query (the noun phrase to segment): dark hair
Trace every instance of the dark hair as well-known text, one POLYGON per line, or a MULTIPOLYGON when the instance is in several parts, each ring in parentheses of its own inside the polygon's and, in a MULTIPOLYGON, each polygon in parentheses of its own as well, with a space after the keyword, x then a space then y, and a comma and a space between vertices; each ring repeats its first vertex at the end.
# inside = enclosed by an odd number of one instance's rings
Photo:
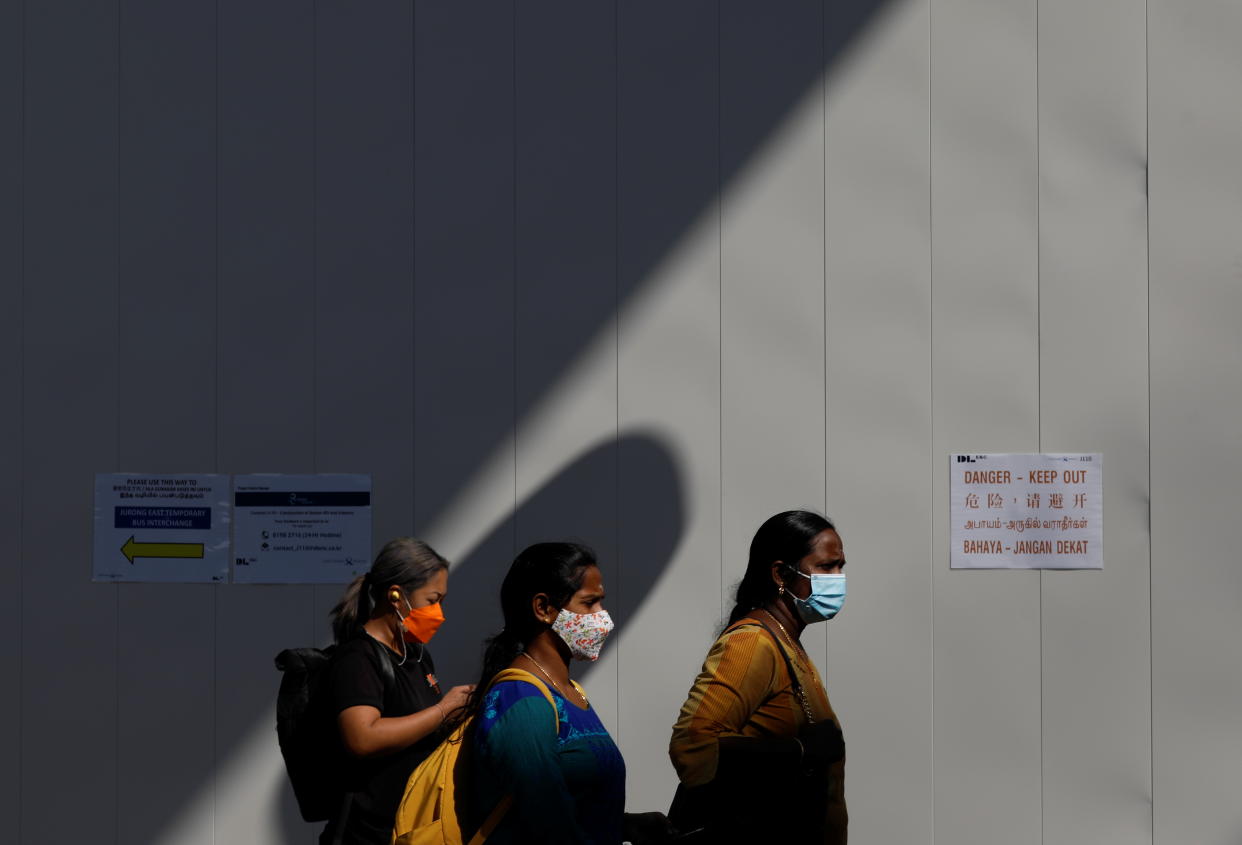
POLYGON ((374 608, 385 600, 384 591, 394 584, 410 591, 422 586, 439 572, 448 569, 448 562, 426 543, 410 537, 400 537, 387 542, 377 555, 369 571, 351 582, 331 613, 334 638, 337 643, 343 642, 356 634, 370 617, 374 608))
POLYGON ((472 713, 477 709, 492 678, 511 663, 524 649, 527 643, 543 630, 532 614, 531 601, 536 594, 545 593, 555 607, 563 607, 582 586, 586 568, 597 565, 595 553, 588 546, 567 542, 545 542, 529 546, 516 557, 502 583, 500 597, 504 628, 486 642, 482 673, 465 712, 472 713))
POLYGON ((833 523, 819 514, 803 510, 794 510, 780 513, 766 520, 757 531, 751 543, 746 571, 736 590, 735 604, 729 616, 728 624, 732 624, 749 612, 767 603, 777 596, 778 588, 771 575, 771 564, 779 560, 792 567, 811 552, 811 543, 817 535, 826 530, 835 530, 833 523))

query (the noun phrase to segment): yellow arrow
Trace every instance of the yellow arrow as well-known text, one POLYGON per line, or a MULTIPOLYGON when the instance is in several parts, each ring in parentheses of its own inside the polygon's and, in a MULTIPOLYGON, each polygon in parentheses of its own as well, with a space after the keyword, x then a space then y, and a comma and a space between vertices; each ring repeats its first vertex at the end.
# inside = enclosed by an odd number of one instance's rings
POLYGON ((153 558, 204 558, 204 543, 166 543, 136 542, 132 535, 120 549, 132 565, 136 557, 153 558))

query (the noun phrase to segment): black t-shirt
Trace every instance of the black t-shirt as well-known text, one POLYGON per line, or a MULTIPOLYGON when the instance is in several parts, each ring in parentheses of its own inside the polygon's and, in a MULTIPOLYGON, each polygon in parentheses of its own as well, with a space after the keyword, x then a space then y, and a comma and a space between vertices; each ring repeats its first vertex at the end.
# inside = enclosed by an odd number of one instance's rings
MULTIPOLYGON (((339 645, 332 659, 329 681, 334 711, 338 713, 352 706, 367 705, 377 708, 383 717, 400 717, 434 706, 441 697, 435 684, 434 665, 430 654, 422 644, 407 644, 406 662, 364 632, 339 645), (390 661, 395 683, 386 682, 380 662, 383 658, 390 661)), ((410 773, 438 744, 443 736, 435 732, 414 745, 394 753, 362 758, 347 756, 346 784, 353 796, 348 818, 344 820, 345 842, 374 842, 388 845, 396 811, 410 773)), ((328 825, 333 830, 339 819, 328 825)))

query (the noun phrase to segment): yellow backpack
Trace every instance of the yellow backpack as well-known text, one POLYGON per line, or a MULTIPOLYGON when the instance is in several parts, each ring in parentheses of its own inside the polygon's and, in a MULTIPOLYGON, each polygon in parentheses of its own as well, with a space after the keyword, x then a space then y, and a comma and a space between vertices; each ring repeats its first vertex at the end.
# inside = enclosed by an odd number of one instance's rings
MULTIPOLYGON (((468 766, 459 764, 460 752, 467 738, 472 718, 464 721, 414 770, 408 781, 397 811, 391 845, 465 845, 457 805, 457 792, 468 780, 468 766)), ((489 687, 504 681, 524 681, 537 687, 553 708, 554 728, 559 732, 559 720, 554 702, 547 686, 531 673, 511 668, 503 670, 493 678, 489 687)), ((512 795, 507 795, 501 800, 469 841, 469 845, 480 845, 501 821, 512 803, 512 795)))

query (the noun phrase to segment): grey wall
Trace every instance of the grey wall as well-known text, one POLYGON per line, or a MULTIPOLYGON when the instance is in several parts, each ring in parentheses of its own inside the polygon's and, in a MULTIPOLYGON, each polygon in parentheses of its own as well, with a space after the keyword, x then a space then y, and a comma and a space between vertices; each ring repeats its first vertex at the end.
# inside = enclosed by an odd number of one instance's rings
POLYGON ((535 539, 577 536, 599 549, 619 634, 582 679, 628 759, 631 810, 665 809, 675 782, 664 752, 670 725, 739 578, 751 532, 771 512, 806 505, 838 520, 850 562, 850 605, 838 620, 806 632, 848 736, 851 823, 856 843, 1239 843, 1237 790, 1242 758, 1242 574, 1230 532, 1242 396, 1242 179, 1239 175, 1242 7, 1224 0, 893 0, 742 2, 154 2, 146 0, 2 1, 0 12, 0 384, 0 525, 11 563, 0 570, 0 653, 19 689, 0 699, 0 811, 23 843, 62 842, 67 823, 86 824, 94 841, 125 843, 313 843, 316 830, 298 821, 272 735, 275 651, 323 639, 337 588, 90 583, 93 472, 370 472, 375 480, 375 541, 415 532, 454 560, 447 622, 434 646, 445 681, 472 680, 481 639, 496 627, 495 589, 515 550, 535 539), (947 454, 954 451, 1102 451, 1105 462, 1105 568, 1097 573, 949 571, 947 454))

